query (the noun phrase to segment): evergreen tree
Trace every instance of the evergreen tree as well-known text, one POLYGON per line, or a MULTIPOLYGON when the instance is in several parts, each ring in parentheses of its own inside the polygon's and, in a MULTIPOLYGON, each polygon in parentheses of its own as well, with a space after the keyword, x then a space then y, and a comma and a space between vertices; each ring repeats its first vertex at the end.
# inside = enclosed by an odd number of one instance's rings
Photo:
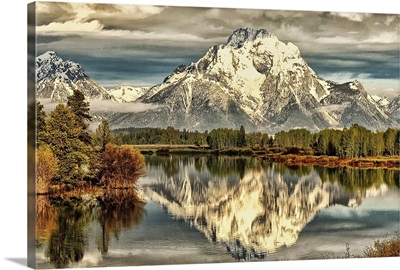
POLYGON ((78 124, 81 126, 82 131, 80 136, 80 140, 86 144, 90 144, 91 143, 91 139, 88 130, 88 126, 85 122, 93 120, 89 112, 90 110, 89 106, 89 102, 87 102, 86 103, 84 94, 80 91, 78 90, 74 90, 73 95, 69 96, 67 99, 67 105, 75 115, 77 119, 78 124))
POLYGON ((319 132, 316 137, 317 137, 317 148, 320 154, 327 155, 329 150, 330 134, 330 130, 326 129, 319 132))
POLYGON ((100 147, 102 153, 105 149, 105 147, 110 141, 111 143, 112 138, 111 134, 111 130, 109 127, 109 123, 107 120, 103 120, 96 130, 94 135, 93 136, 93 140, 95 145, 100 147))
POLYGON ((87 164, 89 159, 87 155, 88 152, 87 147, 80 139, 82 132, 82 128, 75 115, 69 108, 62 104, 59 104, 51 113, 49 118, 46 123, 47 127, 46 140, 54 154, 59 161, 59 169, 56 178, 59 182, 68 183, 75 183, 83 179, 84 174, 84 170, 82 166, 87 164))
POLYGON ((45 121, 46 117, 46 114, 44 110, 44 106, 38 101, 36 103, 36 126, 37 142, 37 146, 39 146, 44 143, 43 141, 45 136, 46 130, 46 125, 45 121))
POLYGON ((397 132, 394 144, 395 144, 394 149, 394 155, 400 155, 400 130, 397 130, 397 132))
POLYGON ((396 139, 398 139, 398 131, 394 129, 390 128, 388 128, 383 135, 384 137, 385 146, 385 150, 386 154, 390 155, 394 155, 396 151, 396 139))
POLYGON ((243 125, 241 125, 239 131, 238 135, 237 140, 236 146, 239 147, 245 147, 246 145, 246 136, 245 129, 243 125))
POLYGON ((179 138, 179 130, 175 130, 173 127, 169 126, 168 126, 164 132, 163 136, 165 140, 165 141, 171 145, 176 142, 179 138))
POLYGON ((269 146, 270 140, 270 139, 267 133, 263 133, 262 135, 261 142, 260 146, 263 148, 265 148, 269 146))
POLYGON ((194 137, 193 141, 195 145, 199 147, 203 145, 204 143, 204 138, 202 134, 196 130, 194 133, 194 137))

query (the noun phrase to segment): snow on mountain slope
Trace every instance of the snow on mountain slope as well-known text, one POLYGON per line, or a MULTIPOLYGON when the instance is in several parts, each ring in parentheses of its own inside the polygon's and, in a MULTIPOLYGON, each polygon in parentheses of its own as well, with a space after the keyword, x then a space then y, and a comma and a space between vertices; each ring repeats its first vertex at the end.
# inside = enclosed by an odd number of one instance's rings
POLYGON ((396 97, 387 105, 387 110, 388 114, 400 124, 400 95, 396 97))
POLYGON ((179 129, 197 130, 202 131, 218 128, 238 128, 242 125, 249 131, 262 131, 272 134, 282 130, 305 128, 311 131, 316 131, 326 128, 343 128, 356 123, 372 130, 399 126, 398 103, 369 95, 360 82, 356 81, 341 84, 325 80, 315 73, 302 57, 299 48, 290 42, 286 43, 279 40, 274 34, 262 29, 241 28, 234 31, 225 44, 213 45, 199 60, 188 65, 180 65, 161 83, 150 88, 138 88, 123 86, 108 91, 88 76, 80 65, 70 60, 64 61, 54 52, 47 52, 36 58, 37 98, 50 98, 55 102, 65 102, 74 89, 82 90, 88 99, 116 101, 122 103, 130 103, 134 106, 139 103, 154 105, 145 110, 134 110, 113 108, 113 113, 104 113, 113 128, 134 127, 163 127, 172 126, 179 129))
POLYGON ((150 88, 148 87, 143 87, 137 88, 139 87, 123 86, 119 86, 114 89, 109 89, 109 94, 114 97, 117 101, 122 103, 133 102, 135 101, 145 93, 150 88))
POLYGON ((360 83, 356 81, 345 84, 339 84, 323 79, 312 70, 301 56, 299 49, 294 44, 281 42, 275 35, 263 29, 240 28, 233 32, 226 44, 212 46, 201 59, 187 66, 182 65, 177 68, 161 83, 151 88, 138 101, 146 103, 154 103, 161 106, 156 110, 135 114, 125 115, 111 119, 114 126, 158 126, 165 127, 169 125, 179 128, 206 130, 216 127, 238 128, 243 124, 248 131, 262 130, 270 133, 296 128, 305 128, 314 131, 329 127, 343 127, 356 123, 373 129, 391 126, 395 124, 392 120, 366 92, 360 83))
POLYGON ((36 96, 39 98, 51 98, 53 102, 66 102, 68 96, 72 95, 74 90, 81 90, 87 99, 109 100, 116 101, 108 92, 105 88, 99 85, 92 79, 88 76, 80 65, 70 60, 65 61, 58 56, 56 52, 49 51, 37 57, 36 58, 36 96))

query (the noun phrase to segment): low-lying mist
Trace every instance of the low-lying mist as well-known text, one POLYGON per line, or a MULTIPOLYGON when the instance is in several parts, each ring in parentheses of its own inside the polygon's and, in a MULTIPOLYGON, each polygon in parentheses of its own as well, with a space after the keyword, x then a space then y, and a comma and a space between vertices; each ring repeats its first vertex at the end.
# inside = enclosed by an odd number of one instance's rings
MULTIPOLYGON (((161 105, 150 104, 137 102, 127 103, 119 103, 111 101, 101 100, 89 100, 90 111, 93 113, 98 112, 114 112, 127 113, 132 112, 132 113, 136 112, 140 112, 157 109, 161 105)), ((46 114, 48 114, 59 104, 52 101, 50 97, 45 99, 37 99, 44 107, 46 114)))

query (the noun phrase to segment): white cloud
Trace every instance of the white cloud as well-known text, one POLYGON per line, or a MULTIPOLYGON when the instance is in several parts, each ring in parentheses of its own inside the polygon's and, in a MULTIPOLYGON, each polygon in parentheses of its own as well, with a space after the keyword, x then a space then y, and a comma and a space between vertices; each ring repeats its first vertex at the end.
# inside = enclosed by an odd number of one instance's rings
POLYGON ((361 22, 366 14, 356 13, 342 12, 338 12, 336 13, 332 13, 332 14, 340 17, 347 18, 349 20, 357 22, 361 22))
MULTIPOLYGON (((89 106, 91 112, 119 112, 123 113, 134 112, 141 112, 149 110, 153 110, 161 106, 159 105, 143 103, 118 103, 110 101, 100 100, 89 100, 89 106)), ((37 100, 44 106, 44 111, 48 114, 60 103, 55 103, 49 98, 42 98, 37 100)))
POLYGON ((124 113, 131 112, 141 112, 151 110, 153 110, 161 106, 159 105, 143 103, 118 103, 110 101, 100 100, 90 100, 90 110, 93 112, 120 112, 124 113))
MULTIPOLYGON (((149 40, 155 40, 178 41, 198 41, 196 42, 207 41, 195 35, 185 33, 167 32, 158 33, 156 32, 133 31, 125 30, 104 30, 100 32, 101 37, 110 38, 122 38, 126 39, 149 40)), ((99 33, 94 33, 97 34, 99 33)))
POLYGON ((88 32, 90 33, 95 32, 99 32, 103 29, 103 25, 98 22, 100 21, 83 22, 79 20, 73 20, 62 23, 56 22, 51 23, 47 25, 39 26, 36 28, 37 32, 42 34, 51 33, 55 33, 59 35, 61 33, 88 32))
POLYGON ((326 44, 330 45, 328 44, 351 44, 358 43, 358 42, 354 37, 342 36, 335 36, 333 37, 320 37, 315 39, 316 44, 317 43, 326 44))
POLYGON ((399 36, 398 32, 394 32, 383 32, 376 34, 372 35, 368 38, 364 40, 363 41, 363 42, 374 43, 383 43, 387 44, 398 43, 399 41, 399 36))
POLYGON ((157 40, 174 41, 197 42, 209 42, 211 41, 192 34, 186 33, 180 33, 171 31, 153 32, 122 30, 105 30, 103 25, 99 21, 95 20, 90 22, 84 22, 77 20, 73 20, 62 23, 54 22, 47 25, 40 26, 36 28, 37 32, 43 35, 72 35, 70 34, 83 35, 86 37, 99 38, 119 38, 137 40, 157 40))

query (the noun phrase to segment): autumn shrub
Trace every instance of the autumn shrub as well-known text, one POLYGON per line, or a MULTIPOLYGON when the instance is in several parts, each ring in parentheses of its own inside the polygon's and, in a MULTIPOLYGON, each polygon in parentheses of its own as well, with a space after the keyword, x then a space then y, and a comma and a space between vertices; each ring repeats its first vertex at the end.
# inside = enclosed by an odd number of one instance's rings
POLYGON ((370 247, 366 247, 364 250, 364 255, 367 257, 399 257, 400 255, 400 236, 398 233, 397 235, 390 239, 376 240, 375 241, 374 245, 370 247))
POLYGON ((58 170, 58 161, 57 157, 53 153, 49 146, 41 146, 37 149, 36 156, 36 193, 43 194, 48 193, 52 178, 54 177, 58 170))
POLYGON ((102 177, 101 181, 106 187, 113 188, 125 188, 134 187, 136 182, 141 176, 145 175, 145 159, 140 150, 131 146, 117 146, 111 143, 110 143, 105 146, 105 150, 102 154, 102 162, 101 169, 102 177))

